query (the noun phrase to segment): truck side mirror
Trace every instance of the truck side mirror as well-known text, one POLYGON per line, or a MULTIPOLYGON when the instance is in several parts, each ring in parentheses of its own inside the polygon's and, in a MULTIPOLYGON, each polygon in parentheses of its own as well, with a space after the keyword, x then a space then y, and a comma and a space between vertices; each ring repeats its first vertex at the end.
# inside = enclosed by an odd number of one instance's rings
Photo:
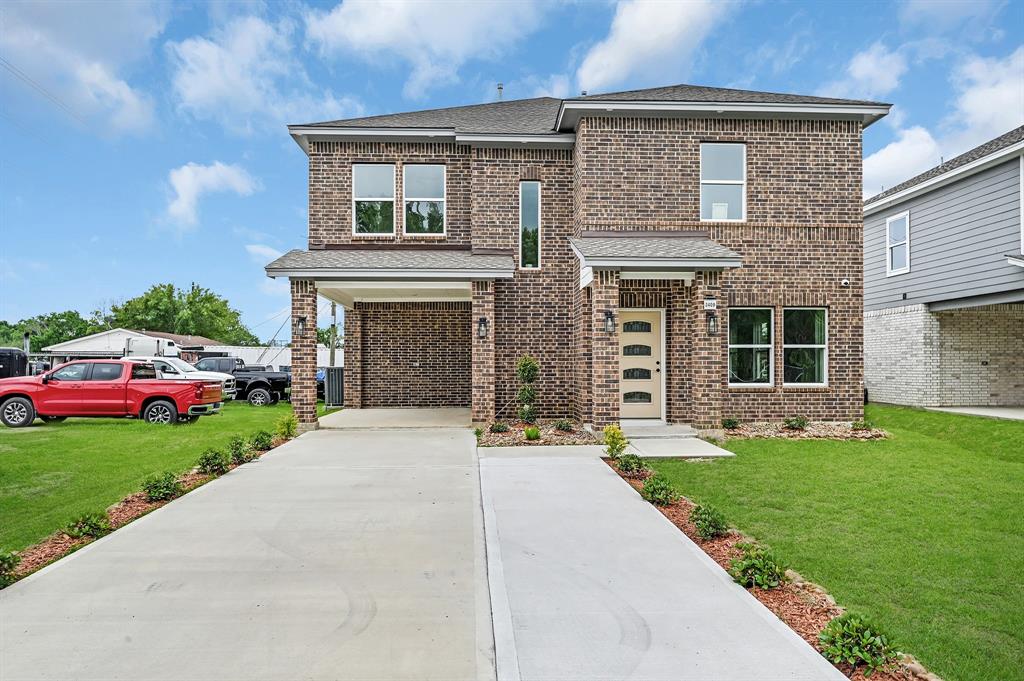
POLYGON ((50 376, 48 375, 43 375, 41 379, 41 383, 45 385, 46 384, 48 384, 50 380, 50 376))

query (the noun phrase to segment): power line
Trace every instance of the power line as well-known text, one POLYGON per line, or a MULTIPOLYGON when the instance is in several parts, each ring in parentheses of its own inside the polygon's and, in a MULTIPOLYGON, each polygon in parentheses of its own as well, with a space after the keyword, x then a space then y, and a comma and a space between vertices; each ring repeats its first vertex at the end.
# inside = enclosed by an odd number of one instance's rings
POLYGON ((87 121, 61 99, 55 95, 51 93, 44 87, 6 59, 0 56, 0 65, 13 75, 34 89, 65 113, 87 127, 89 125, 87 121))

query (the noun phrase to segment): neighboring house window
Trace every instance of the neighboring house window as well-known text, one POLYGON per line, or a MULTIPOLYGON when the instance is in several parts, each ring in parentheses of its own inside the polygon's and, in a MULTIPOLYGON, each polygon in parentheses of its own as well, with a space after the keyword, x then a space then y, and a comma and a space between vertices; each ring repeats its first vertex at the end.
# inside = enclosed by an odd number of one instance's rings
POLYGON ((525 181, 520 183, 520 267, 526 269, 535 269, 540 267, 540 223, 541 211, 540 182, 532 181, 525 181))
POLYGON ((786 308, 783 312, 783 343, 784 385, 827 385, 827 310, 823 308, 786 308))
POLYGON ((745 221, 746 169, 745 143, 701 143, 700 148, 700 216, 702 221, 745 221))
POLYGON ((773 382, 773 312, 771 308, 730 308, 729 313, 729 385, 739 385, 770 386, 773 382))
POLYGON ((373 235, 394 235, 395 194, 394 164, 356 164, 352 166, 353 178, 353 230, 354 234, 373 235))
POLYGON ((444 165, 404 165, 403 170, 404 180, 403 195, 405 210, 404 230, 406 234, 432 234, 443 235, 445 231, 446 205, 446 169, 444 165))
POLYGON ((909 212, 905 212, 891 217, 886 220, 886 248, 887 260, 886 271, 888 276, 910 272, 910 237, 909 212))

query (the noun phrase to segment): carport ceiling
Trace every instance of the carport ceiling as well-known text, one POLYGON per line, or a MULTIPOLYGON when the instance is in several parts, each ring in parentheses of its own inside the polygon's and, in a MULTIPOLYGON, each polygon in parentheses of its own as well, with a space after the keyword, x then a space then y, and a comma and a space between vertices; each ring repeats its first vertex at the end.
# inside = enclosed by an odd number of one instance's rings
POLYGON ((356 302, 409 302, 470 301, 472 297, 471 281, 415 281, 411 282, 351 281, 316 281, 315 285, 319 294, 327 299, 352 308, 356 302))

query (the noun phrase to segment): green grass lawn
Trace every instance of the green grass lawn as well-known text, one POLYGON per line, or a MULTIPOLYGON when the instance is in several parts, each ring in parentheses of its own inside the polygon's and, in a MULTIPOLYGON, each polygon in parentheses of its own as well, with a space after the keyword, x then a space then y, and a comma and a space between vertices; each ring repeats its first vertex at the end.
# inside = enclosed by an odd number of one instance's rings
POLYGON ((790 566, 827 589, 841 605, 867 615, 888 630, 902 649, 912 653, 946 680, 1024 679, 1024 423, 882 406, 869 405, 867 418, 892 433, 888 440, 863 442, 734 440, 726 444, 738 457, 710 462, 648 461, 652 467, 668 476, 679 491, 696 501, 713 504, 725 513, 731 524, 767 544, 790 566))
POLYGON ((178 472, 188 470, 207 447, 225 447, 232 436, 249 436, 259 429, 274 430, 274 422, 291 411, 288 403, 258 408, 244 403, 228 402, 219 415, 203 417, 193 425, 155 426, 135 420, 119 419, 69 419, 63 423, 43 424, 38 421, 32 427, 19 429, 0 428, 0 550, 20 550, 42 539, 85 512, 101 511, 130 493, 138 491, 142 480, 150 474, 171 470, 178 472))

